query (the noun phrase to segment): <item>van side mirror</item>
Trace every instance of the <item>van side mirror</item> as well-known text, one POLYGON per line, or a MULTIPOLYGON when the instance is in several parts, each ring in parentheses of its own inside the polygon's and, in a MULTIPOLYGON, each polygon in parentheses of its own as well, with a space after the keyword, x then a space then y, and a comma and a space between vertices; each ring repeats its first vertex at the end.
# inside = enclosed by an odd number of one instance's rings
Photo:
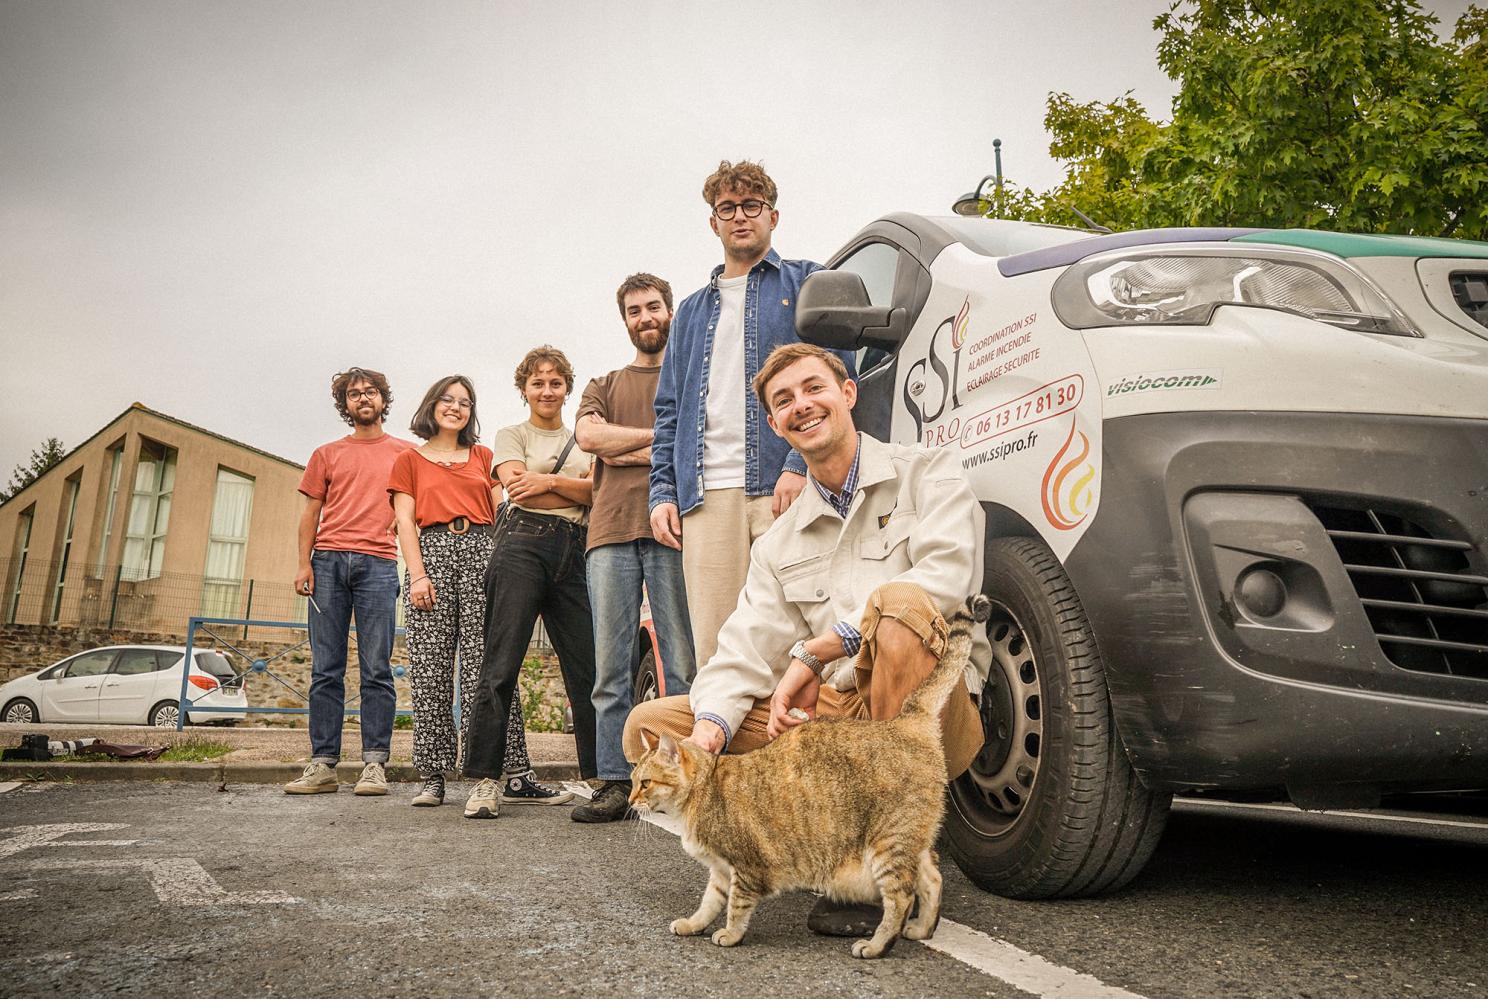
POLYGON ((865 346, 875 346, 891 350, 896 349, 908 332, 907 309, 872 305, 861 277, 849 271, 822 270, 811 274, 803 283, 799 294, 795 319, 797 332, 803 341, 834 349, 855 350, 865 346))

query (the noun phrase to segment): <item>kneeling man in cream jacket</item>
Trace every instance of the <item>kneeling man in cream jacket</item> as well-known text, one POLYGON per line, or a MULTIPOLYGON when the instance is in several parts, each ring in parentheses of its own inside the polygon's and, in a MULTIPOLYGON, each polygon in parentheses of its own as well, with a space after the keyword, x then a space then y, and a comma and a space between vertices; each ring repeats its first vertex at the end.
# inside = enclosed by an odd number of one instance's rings
MULTIPOLYGON (((838 357, 810 344, 777 347, 761 368, 753 384, 773 430, 805 457, 810 484, 752 547, 747 580, 736 608, 719 633, 717 652, 697 672, 690 693, 636 704, 625 726, 624 749, 632 763, 642 754, 642 732, 652 744, 661 733, 684 738, 711 752, 749 752, 803 721, 789 712, 878 719, 895 717, 908 694, 930 673, 944 649, 947 614, 981 589, 983 514, 954 456, 945 450, 883 443, 856 431, 852 416, 857 390, 838 357)), ((952 695, 942 718, 948 769, 952 779, 964 772, 983 745, 982 725, 970 691, 979 690, 992 658, 985 630, 976 629, 967 689, 952 695)))

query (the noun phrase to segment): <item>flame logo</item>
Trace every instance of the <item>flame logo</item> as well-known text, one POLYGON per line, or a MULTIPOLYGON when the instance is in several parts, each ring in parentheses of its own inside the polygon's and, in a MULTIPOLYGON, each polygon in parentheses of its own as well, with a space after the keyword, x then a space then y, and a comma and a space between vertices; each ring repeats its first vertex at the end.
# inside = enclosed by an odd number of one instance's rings
POLYGON ((1066 531, 1077 527, 1088 516, 1094 496, 1093 486, 1096 473, 1094 466, 1087 461, 1090 451, 1089 438, 1082 432, 1077 431, 1073 415, 1069 435, 1046 469, 1041 483, 1041 502, 1048 522, 1058 530, 1066 531), (1067 459, 1075 444, 1078 436, 1078 453, 1067 459))
POLYGON ((959 312, 952 322, 952 326, 950 342, 953 350, 959 350, 965 341, 966 335, 966 330, 969 320, 969 296, 964 302, 959 312))

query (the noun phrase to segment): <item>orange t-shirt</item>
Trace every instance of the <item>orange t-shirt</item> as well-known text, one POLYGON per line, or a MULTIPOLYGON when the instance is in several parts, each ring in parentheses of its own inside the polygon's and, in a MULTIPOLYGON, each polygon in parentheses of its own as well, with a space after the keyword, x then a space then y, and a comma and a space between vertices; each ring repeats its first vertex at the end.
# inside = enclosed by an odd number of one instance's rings
POLYGON ((320 550, 352 551, 389 559, 397 558, 392 520, 386 505, 385 489, 389 472, 398 456, 415 446, 410 442, 386 434, 371 440, 348 436, 317 448, 311 456, 299 485, 299 493, 324 502, 313 548, 320 550))
POLYGON ((414 497, 416 523, 421 528, 463 517, 475 524, 492 524, 496 518, 491 489, 499 483, 492 471, 492 452, 483 445, 471 445, 467 462, 451 466, 434 463, 412 449, 400 454, 394 462, 387 484, 387 494, 404 493, 414 497))

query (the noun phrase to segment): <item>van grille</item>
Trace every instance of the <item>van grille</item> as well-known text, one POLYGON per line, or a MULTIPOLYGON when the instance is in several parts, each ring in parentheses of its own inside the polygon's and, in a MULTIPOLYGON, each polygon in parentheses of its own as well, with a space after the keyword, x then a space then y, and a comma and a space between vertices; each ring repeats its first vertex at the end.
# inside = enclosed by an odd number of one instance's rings
POLYGON ((1488 273, 1457 272, 1450 275, 1449 281, 1451 290, 1456 302, 1469 317, 1481 325, 1488 327, 1488 273))
POLYGON ((1405 516, 1368 508, 1356 509, 1310 503, 1341 559, 1386 657, 1397 667, 1414 671, 1488 679, 1488 577, 1482 570, 1482 557, 1469 541, 1433 533, 1405 516))

